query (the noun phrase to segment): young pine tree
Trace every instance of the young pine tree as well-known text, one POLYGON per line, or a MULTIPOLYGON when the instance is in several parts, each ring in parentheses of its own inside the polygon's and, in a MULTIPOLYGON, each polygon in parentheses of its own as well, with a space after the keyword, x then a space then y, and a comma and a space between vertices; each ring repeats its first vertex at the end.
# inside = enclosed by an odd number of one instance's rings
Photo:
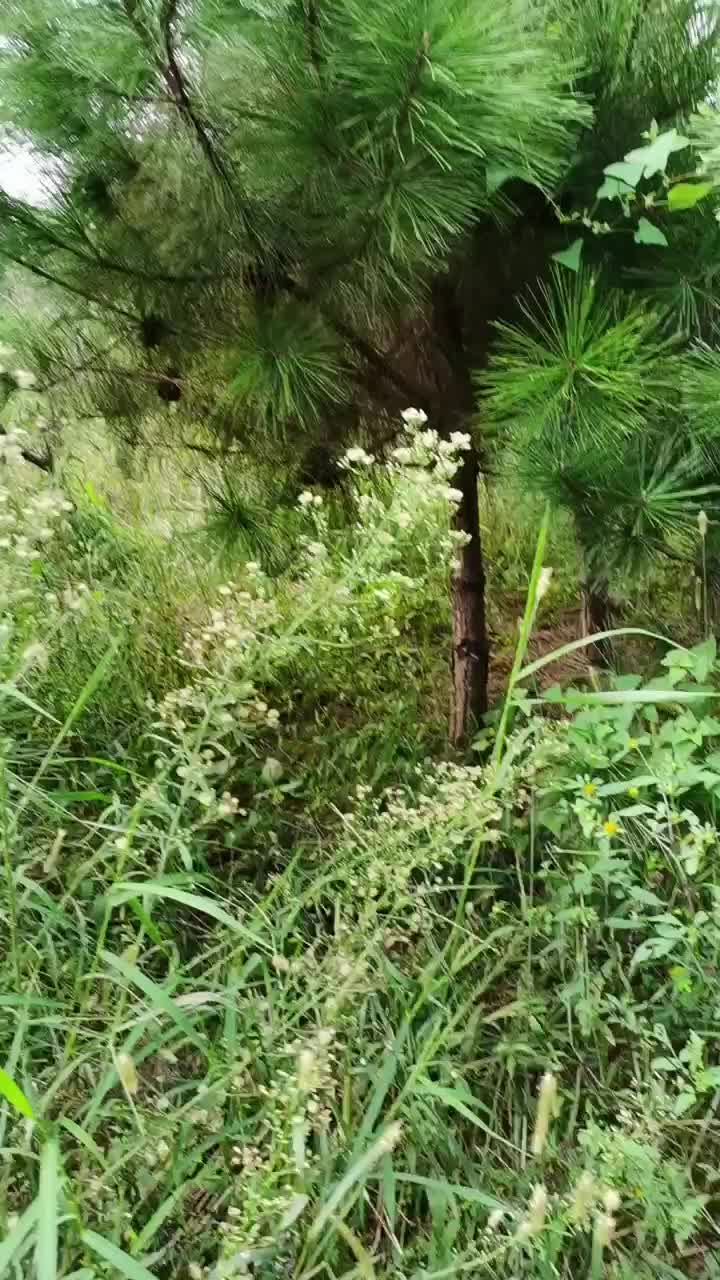
MULTIPOLYGON (((619 450, 661 414, 662 377, 644 377, 663 341, 647 313, 600 300, 611 266, 591 285, 591 318, 576 293, 547 293, 553 254, 579 265, 565 221, 593 204, 604 167, 618 160, 653 118, 664 131, 697 109, 717 76, 717 19, 705 0, 417 0, 7 0, 0 18, 0 109, 12 143, 31 146, 46 194, 35 203, 0 195, 0 255, 67 295, 41 367, 46 384, 72 379, 72 394, 100 413, 137 426, 172 408, 176 434, 201 422, 225 444, 256 454, 306 455, 309 468, 320 464, 363 421, 385 438, 398 409, 415 404, 442 433, 472 427, 475 444, 458 479, 457 523, 467 536, 453 584, 453 740, 462 742, 486 707, 488 647, 485 617, 485 572, 478 512, 478 476, 485 460, 483 425, 472 377, 486 368, 498 320, 518 333, 538 322, 553 342, 571 313, 591 328, 598 350, 624 369, 604 381, 605 400, 618 392, 618 416, 628 411, 633 431, 618 431, 619 450), (529 288, 535 290, 540 319, 525 311, 529 288), (628 358, 617 356, 626 336, 632 345, 628 358)), ((553 442, 562 455, 564 432, 593 433, 593 413, 578 425, 565 405, 552 418, 553 442)), ((598 259, 617 257, 617 236, 598 236, 598 259)), ((686 274, 667 259, 669 293, 686 274)), ((646 245, 638 245, 637 268, 646 268, 646 245)))

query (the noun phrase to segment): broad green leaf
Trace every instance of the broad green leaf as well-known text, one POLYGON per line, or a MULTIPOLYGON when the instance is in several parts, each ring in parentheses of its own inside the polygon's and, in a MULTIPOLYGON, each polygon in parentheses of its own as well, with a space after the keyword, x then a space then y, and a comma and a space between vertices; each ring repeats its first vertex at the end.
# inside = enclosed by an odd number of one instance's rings
POLYGON ((668 195, 668 207, 670 211, 679 211, 688 209, 693 207, 708 195, 713 188, 713 184, 709 182, 701 183, 680 183, 670 188, 668 195))
POLYGON ((662 907, 664 902, 655 894, 639 886, 632 885, 629 890, 630 897, 634 900, 649 905, 657 907, 662 907))
POLYGON ((92 1230, 87 1230, 82 1233, 82 1240, 85 1245, 128 1280, 158 1280, 155 1275, 112 1242, 92 1230))
POLYGON ((583 246, 583 242, 582 238, 577 238, 566 250, 556 252, 552 255, 552 259, 559 264, 575 272, 579 270, 581 259, 583 246))
POLYGON ((52 1138, 45 1143, 41 1154, 38 1201, 38 1226, 35 1259, 37 1280, 57 1280, 58 1232, 59 1150, 56 1139, 52 1138))
POLYGON ((673 1108, 674 1115, 679 1118, 693 1106, 697 1099, 696 1094, 693 1090, 688 1089, 680 1093, 676 1099, 673 1108))
POLYGON ((672 937, 657 937, 646 940, 636 950, 632 958, 631 967, 633 968, 642 963, 662 958, 670 954, 681 940, 677 934, 672 937))
POLYGON ((638 163, 632 164, 620 161, 605 167, 604 172, 606 176, 616 179, 625 186, 626 189, 634 189, 642 176, 643 166, 638 163))
POLYGON ((645 146, 634 149, 626 154, 625 162, 631 165, 640 165, 641 177, 650 178, 659 173, 664 175, 670 155, 674 152, 681 150, 690 145, 690 140, 680 134, 673 128, 659 135, 645 146))
POLYGON ((672 649, 662 660, 662 664, 671 670, 678 669, 689 672, 700 682, 706 680, 715 665, 717 654, 717 643, 713 635, 691 649, 672 649))
POLYGON ((633 787, 637 788, 651 786, 657 786, 657 779, 655 775, 649 774, 645 774, 627 778, 622 781, 604 784, 598 787, 597 795, 602 796, 627 795, 629 788, 633 787))
POLYGON ((34 1119, 34 1111, 27 1097, 9 1074, 0 1067, 0 1094, 20 1113, 30 1119, 34 1119))
POLYGON ((635 242, 640 244, 657 245, 666 247, 668 244, 667 238, 661 229, 644 217, 640 217, 634 237, 635 242))
POLYGON ((607 175, 601 186, 597 189, 596 196, 597 200, 607 199, 622 198, 627 197, 632 189, 630 185, 617 176, 607 175))

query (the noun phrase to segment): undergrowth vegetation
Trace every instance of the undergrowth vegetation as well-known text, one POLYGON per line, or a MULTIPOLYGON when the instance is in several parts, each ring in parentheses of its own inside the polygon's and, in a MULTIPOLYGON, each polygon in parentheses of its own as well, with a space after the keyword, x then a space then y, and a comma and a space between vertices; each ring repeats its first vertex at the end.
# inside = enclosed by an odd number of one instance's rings
MULTIPOLYGON (((17 434, 5 437, 2 501, 2 981, 0 985, 0 1275, 149 1277, 434 1280, 469 1275, 657 1280, 680 1276, 717 1277, 720 1140, 720 895, 716 807, 720 789, 720 721, 715 641, 659 649, 658 669, 561 690, 542 680, 550 662, 579 653, 579 641, 528 662, 532 626, 562 610, 564 585, 550 585, 546 518, 532 563, 523 551, 507 574, 509 594, 531 581, 503 713, 479 738, 469 762, 443 749, 448 576, 463 535, 453 532, 454 475, 469 442, 461 432, 446 442, 410 413, 404 438, 384 461, 355 446, 344 455, 345 487, 334 496, 306 489, 292 514, 295 561, 276 576, 259 560, 202 560, 194 537, 163 538, 115 520, 101 498, 29 476, 17 434)), ((500 537, 513 518, 490 499, 485 518, 500 537)))

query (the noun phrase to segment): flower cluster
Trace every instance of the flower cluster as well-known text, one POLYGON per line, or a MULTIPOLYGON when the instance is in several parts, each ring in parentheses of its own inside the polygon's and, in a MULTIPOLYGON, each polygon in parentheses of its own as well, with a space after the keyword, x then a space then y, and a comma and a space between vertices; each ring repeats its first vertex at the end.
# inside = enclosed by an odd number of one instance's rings
POLYGON ((445 440, 428 427, 421 411, 407 410, 398 449, 381 462, 359 446, 349 449, 343 462, 351 477, 358 510, 354 526, 337 540, 323 497, 307 488, 297 501, 310 527, 302 542, 303 551, 294 579, 272 580, 255 561, 246 565, 244 581, 224 583, 202 624, 184 642, 179 659, 189 675, 182 687, 167 694, 156 708, 158 737, 166 742, 160 757, 179 780, 183 796, 194 798, 207 821, 235 815, 231 780, 252 759, 255 784, 271 804, 280 803, 285 790, 283 762, 268 752, 267 735, 281 728, 281 710, 269 704, 268 688, 293 685, 284 675, 300 664, 337 683, 339 695, 347 686, 347 665, 374 673, 378 655, 391 649, 422 605, 424 592, 436 596, 446 583, 448 561, 466 536, 450 528, 452 509, 463 495, 450 483, 471 440, 461 432, 445 440))
POLYGON ((335 873, 330 887, 333 895, 342 894, 345 910, 366 929, 392 918, 392 945, 410 935, 422 934, 429 924, 432 900, 454 882, 471 845, 486 844, 493 846, 500 840, 501 805, 485 785, 486 773, 481 766, 462 766, 444 762, 426 771, 418 771, 418 792, 412 795, 404 788, 391 788, 375 799, 364 794, 358 796, 357 810, 345 818, 346 834, 335 858, 335 873))
MULTIPOLYGON (((21 610, 26 619, 29 612, 41 613, 55 626, 64 616, 76 612, 90 598, 86 583, 69 583, 57 593, 44 591, 38 566, 48 545, 61 531, 72 505, 61 491, 49 486, 33 491, 30 487, 31 476, 26 481, 22 451, 27 440, 27 433, 19 429, 0 436, 0 459, 4 473, 0 485, 0 583, 3 599, 2 623, 5 660, 12 663, 13 647, 9 642, 12 635, 26 629, 17 625, 21 610)), ((38 663, 21 656, 18 671, 22 674, 38 663)))
POLYGON ((22 368, 12 368, 16 355, 15 349, 11 346, 6 344, 0 344, 0 374, 10 378, 18 390, 30 390, 36 383, 36 377, 32 372, 22 368))

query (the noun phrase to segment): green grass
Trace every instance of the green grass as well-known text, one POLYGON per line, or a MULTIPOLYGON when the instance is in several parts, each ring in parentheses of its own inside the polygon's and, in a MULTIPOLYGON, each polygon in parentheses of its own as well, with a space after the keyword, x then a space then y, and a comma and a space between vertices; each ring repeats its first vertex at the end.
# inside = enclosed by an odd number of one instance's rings
POLYGON ((381 495, 361 527, 337 526, 322 509, 305 536, 326 546, 277 579, 238 562, 223 595, 223 568, 200 561, 194 543, 167 541, 93 503, 77 512, 28 578, 0 683, 3 955, 0 1002, 0 1276, 257 1277, 261 1280, 432 1280, 468 1276, 653 1279, 717 1276, 720 1136, 718 841, 720 723, 715 644, 669 650, 654 671, 602 681, 578 709, 550 701, 524 652, 534 623, 550 626, 574 588, 569 554, 549 593, 539 598, 540 569, 569 548, 568 534, 527 511, 516 525, 511 499, 496 494, 487 537, 505 545, 504 594, 524 620, 510 682, 512 695, 489 750, 460 760, 445 753, 448 512, 402 478, 381 495), (44 591, 84 577, 90 591, 82 609, 46 617, 44 591), (24 665, 28 639, 43 647, 42 662, 24 665), (539 1099, 551 1072, 552 1115, 539 1099), (410 512, 409 529, 387 513, 410 512))

